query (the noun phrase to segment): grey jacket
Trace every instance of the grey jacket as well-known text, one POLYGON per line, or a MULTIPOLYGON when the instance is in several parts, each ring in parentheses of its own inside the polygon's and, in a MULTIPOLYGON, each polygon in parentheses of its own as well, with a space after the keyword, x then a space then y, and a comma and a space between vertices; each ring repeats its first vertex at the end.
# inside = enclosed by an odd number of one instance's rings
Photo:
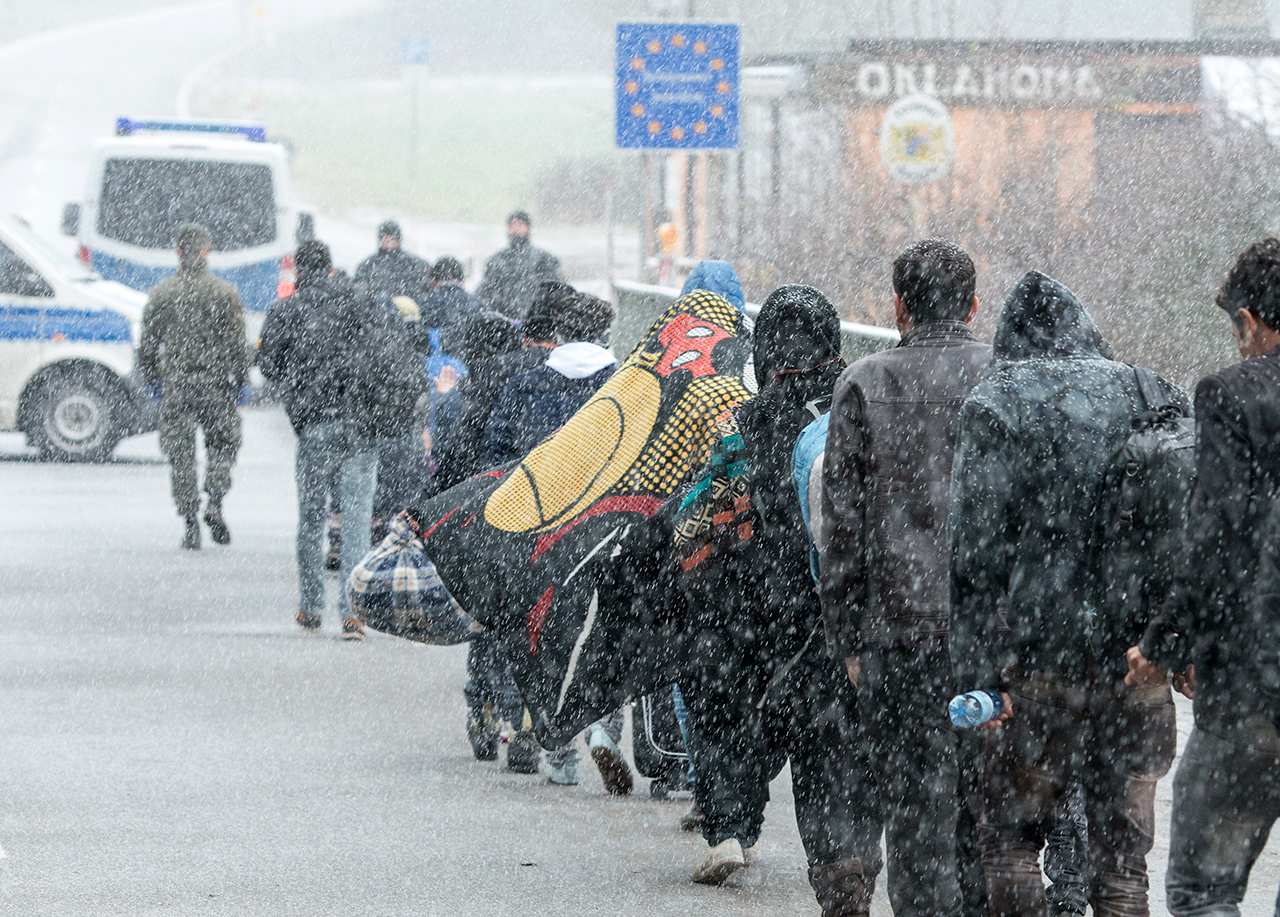
POLYGON ((829 648, 838 659, 855 654, 866 645, 893 645, 947 633, 949 617, 948 514, 952 459, 959 408, 992 359, 992 348, 976 341, 966 326, 957 322, 933 322, 912 329, 895 349, 865 357, 847 368, 836 385, 823 467, 821 594, 829 648))

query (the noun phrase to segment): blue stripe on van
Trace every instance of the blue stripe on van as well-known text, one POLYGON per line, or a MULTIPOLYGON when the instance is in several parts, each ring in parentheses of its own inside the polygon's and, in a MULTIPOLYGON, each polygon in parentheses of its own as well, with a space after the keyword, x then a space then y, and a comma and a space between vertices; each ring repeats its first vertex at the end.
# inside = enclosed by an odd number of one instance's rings
MULTIPOLYGON (((216 275, 236 287, 246 308, 252 311, 265 311, 277 297, 277 286, 279 279, 279 261, 273 259, 212 271, 216 275)), ((90 257, 92 268, 105 279, 115 281, 146 293, 175 272, 174 268, 145 266, 127 259, 92 250, 90 257)))
POLYGON ((58 307, 21 306, 0 304, 0 340, 13 341, 63 340, 81 342, 116 343, 131 343, 131 330, 127 317, 111 309, 81 309, 58 307))

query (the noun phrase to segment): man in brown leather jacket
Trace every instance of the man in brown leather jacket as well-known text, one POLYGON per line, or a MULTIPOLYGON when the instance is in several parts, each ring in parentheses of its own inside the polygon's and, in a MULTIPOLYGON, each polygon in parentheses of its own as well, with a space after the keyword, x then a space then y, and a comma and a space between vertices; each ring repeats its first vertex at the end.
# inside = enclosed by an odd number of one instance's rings
POLYGON ((978 309, 975 266, 966 252, 946 241, 928 240, 911 245, 894 263, 893 285, 901 345, 855 362, 841 376, 835 388, 823 472, 821 594, 828 641, 833 656, 844 660, 858 691, 860 707, 877 768, 884 807, 890 900, 896 916, 962 914, 956 855, 958 762, 956 737, 945 722, 945 707, 954 692, 949 646, 949 545, 947 521, 956 423, 962 403, 991 360, 991 347, 977 342, 968 328, 978 309))

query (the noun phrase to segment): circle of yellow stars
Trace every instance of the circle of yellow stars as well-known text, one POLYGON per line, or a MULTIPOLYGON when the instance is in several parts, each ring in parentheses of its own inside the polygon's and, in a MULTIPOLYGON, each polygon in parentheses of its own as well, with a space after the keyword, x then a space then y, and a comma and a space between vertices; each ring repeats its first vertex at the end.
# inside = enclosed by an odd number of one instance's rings
MULTIPOLYGON (((645 127, 649 136, 658 136, 665 128, 672 140, 679 141, 687 137, 687 128, 680 125, 666 126, 656 119, 650 119, 645 127)), ((724 117, 725 109, 724 104, 717 103, 710 105, 705 116, 695 121, 688 127, 697 135, 704 135, 709 127, 707 118, 716 119, 724 117)), ((645 50, 649 55, 660 54, 664 49, 663 41, 655 36, 646 43, 645 50)), ((707 41, 699 39, 692 42, 692 51, 695 55, 704 56, 712 52, 707 41)), ((688 38, 679 32, 668 40, 671 46, 680 50, 689 46, 688 38)), ((715 87, 717 95, 726 96, 732 92, 734 86, 726 79, 720 78, 715 87)), ((637 55, 630 60, 630 69, 638 73, 646 70, 647 62, 645 57, 637 55)), ((635 96, 639 91, 639 78, 632 78, 623 83, 625 94, 635 96)), ((629 111, 634 118, 644 118, 648 113, 645 106, 638 101, 630 106, 629 111)), ((721 73, 726 63, 722 57, 712 57, 708 64, 710 71, 721 73)))

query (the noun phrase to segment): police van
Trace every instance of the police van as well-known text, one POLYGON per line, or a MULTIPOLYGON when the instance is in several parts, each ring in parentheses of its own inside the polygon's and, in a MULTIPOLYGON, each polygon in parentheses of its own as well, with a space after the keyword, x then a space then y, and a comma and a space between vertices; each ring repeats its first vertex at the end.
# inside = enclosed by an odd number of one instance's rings
POLYGON ((313 218, 296 210, 292 196, 288 149, 268 139, 265 127, 253 123, 188 120, 136 120, 118 117, 114 136, 96 142, 91 153, 87 191, 83 203, 65 206, 62 231, 79 239, 79 258, 103 278, 146 292, 177 270, 174 238, 181 223, 197 223, 208 229, 212 238, 210 270, 235 286, 249 312, 264 312, 273 300, 292 289, 292 253, 298 240, 312 235, 313 218))
POLYGON ((104 280, 75 259, 45 246, 17 217, 0 217, 0 430, 21 431, 44 458, 60 460, 99 460, 108 457, 123 437, 156 429, 157 403, 134 376, 135 352, 146 296, 121 284, 104 280))

